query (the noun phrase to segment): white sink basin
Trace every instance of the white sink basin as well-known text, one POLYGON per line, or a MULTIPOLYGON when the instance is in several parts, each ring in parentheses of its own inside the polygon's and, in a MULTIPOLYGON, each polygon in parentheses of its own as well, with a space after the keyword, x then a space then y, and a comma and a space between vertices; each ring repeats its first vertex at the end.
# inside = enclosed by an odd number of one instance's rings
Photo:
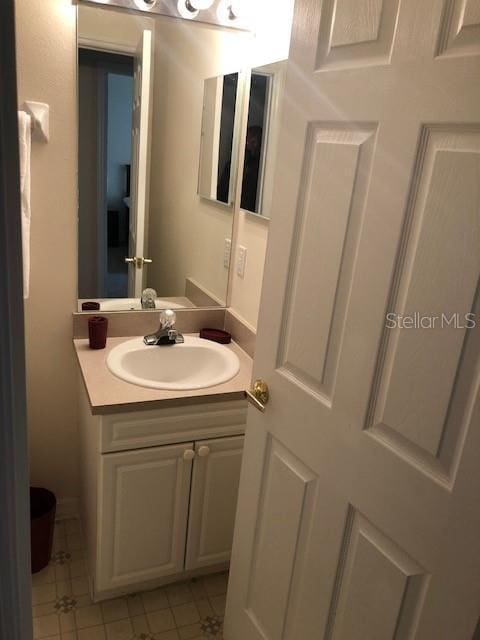
MULTIPOLYGON (((100 311, 141 310, 141 303, 139 298, 119 298, 115 299, 105 300, 100 302, 100 311)), ((183 308, 182 305, 169 300, 157 298, 155 302, 156 309, 172 309, 183 308)))
POLYGON ((224 383, 231 379, 238 373, 240 366, 239 360, 235 353, 225 346, 193 336, 185 336, 185 343, 171 346, 146 346, 140 336, 121 344, 112 349, 107 358, 107 367, 116 376, 125 381, 148 388, 171 390, 191 390, 209 387, 224 383))

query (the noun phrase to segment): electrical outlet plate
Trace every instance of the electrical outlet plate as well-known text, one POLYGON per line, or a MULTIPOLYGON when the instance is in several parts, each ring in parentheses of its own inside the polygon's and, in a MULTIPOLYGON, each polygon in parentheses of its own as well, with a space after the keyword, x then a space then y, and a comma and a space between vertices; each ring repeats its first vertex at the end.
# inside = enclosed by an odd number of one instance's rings
POLYGON ((231 252, 231 239, 229 238, 225 238, 224 247, 224 259, 223 263, 225 269, 229 269, 230 264, 231 252))
POLYGON ((236 268, 237 274, 240 278, 244 278, 246 266, 247 252, 247 248, 239 244, 238 251, 236 268))

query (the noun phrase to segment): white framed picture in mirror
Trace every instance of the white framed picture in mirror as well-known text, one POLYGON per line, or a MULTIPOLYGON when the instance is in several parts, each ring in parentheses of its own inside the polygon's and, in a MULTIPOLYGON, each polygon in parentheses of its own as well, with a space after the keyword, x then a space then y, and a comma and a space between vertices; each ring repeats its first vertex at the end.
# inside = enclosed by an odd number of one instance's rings
MULTIPOLYGON (((78 288, 79 311, 86 302, 86 309, 113 310, 146 309, 141 294, 147 287, 156 291, 155 308, 226 307, 229 273, 224 254, 225 241, 232 239, 234 182, 237 174, 241 112, 237 102, 243 90, 244 76, 241 72, 253 35, 249 33, 149 14, 132 13, 121 9, 80 3, 77 7, 79 132, 79 187, 78 288), (199 172, 205 79, 218 77, 233 107, 233 126, 224 127, 226 139, 231 136, 231 157, 222 151, 223 170, 216 176, 223 204, 198 196, 199 172)), ((229 112, 224 108, 224 121, 229 112)))
POLYGON ((283 60, 277 62, 252 69, 250 74, 244 143, 243 171, 242 180, 240 208, 247 213, 267 219, 272 218, 272 210, 273 184, 280 118, 281 100, 287 61, 283 60))

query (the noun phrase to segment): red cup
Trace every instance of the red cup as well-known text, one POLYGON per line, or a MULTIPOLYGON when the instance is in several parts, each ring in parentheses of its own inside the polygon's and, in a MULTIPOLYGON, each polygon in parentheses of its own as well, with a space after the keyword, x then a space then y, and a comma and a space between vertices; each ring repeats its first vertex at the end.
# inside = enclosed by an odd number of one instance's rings
POLYGON ((106 344, 107 333, 108 327, 108 319, 105 317, 99 316, 95 316, 90 318, 88 322, 89 336, 89 345, 91 349, 101 349, 105 348, 106 344))

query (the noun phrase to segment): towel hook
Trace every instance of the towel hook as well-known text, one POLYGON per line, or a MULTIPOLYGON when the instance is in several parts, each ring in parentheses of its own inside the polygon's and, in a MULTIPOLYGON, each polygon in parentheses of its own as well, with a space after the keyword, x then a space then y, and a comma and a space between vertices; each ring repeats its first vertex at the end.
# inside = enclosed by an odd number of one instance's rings
POLYGON ((49 114, 50 108, 48 104, 34 101, 25 101, 22 106, 22 110, 29 114, 32 120, 32 133, 35 138, 40 141, 45 142, 49 142, 49 114))

